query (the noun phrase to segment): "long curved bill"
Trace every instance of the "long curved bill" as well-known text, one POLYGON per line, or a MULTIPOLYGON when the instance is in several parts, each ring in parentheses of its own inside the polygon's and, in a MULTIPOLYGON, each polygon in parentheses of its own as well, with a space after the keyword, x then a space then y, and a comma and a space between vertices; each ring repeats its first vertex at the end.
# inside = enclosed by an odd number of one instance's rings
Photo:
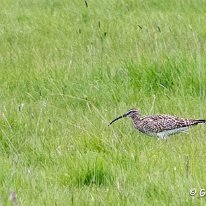
POLYGON ((123 115, 121 116, 120 116, 111 121, 108 126, 109 126, 116 121, 126 116, 123 115))

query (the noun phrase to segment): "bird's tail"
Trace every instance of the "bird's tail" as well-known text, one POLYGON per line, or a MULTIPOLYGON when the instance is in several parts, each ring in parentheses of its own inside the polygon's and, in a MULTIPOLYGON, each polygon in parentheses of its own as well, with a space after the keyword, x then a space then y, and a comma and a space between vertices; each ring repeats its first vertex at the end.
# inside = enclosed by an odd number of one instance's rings
POLYGON ((202 123, 206 123, 206 120, 194 120, 194 123, 197 124, 202 123))

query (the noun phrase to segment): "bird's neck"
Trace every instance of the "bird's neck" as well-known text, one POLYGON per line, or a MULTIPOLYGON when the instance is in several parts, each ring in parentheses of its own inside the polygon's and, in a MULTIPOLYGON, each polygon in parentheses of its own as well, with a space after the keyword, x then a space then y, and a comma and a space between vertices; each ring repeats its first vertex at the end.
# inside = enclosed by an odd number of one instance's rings
POLYGON ((137 115, 132 115, 131 117, 134 123, 138 122, 139 120, 140 122, 140 115, 135 114, 137 115))

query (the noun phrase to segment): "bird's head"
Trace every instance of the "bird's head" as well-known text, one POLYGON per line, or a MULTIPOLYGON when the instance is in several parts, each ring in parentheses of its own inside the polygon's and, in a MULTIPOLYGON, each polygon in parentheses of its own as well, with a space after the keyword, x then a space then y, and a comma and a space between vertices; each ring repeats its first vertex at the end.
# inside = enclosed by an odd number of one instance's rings
POLYGON ((122 115, 118 117, 111 121, 109 125, 110 125, 116 121, 120 119, 125 117, 129 117, 134 118, 138 116, 138 118, 140 114, 139 110, 135 109, 130 109, 129 111, 122 115))

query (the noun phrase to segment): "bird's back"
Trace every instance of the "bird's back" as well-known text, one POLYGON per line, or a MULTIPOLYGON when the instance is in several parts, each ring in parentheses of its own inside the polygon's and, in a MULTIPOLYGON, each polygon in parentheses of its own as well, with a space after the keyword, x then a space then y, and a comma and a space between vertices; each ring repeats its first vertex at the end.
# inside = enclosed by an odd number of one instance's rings
POLYGON ((158 133, 166 131, 173 130, 181 128, 188 127, 199 124, 200 123, 205 123, 205 120, 197 120, 180 118, 175 116, 169 115, 162 115, 156 114, 158 115, 153 115, 144 117, 135 123, 135 127, 142 132, 149 134, 150 133, 158 133))

